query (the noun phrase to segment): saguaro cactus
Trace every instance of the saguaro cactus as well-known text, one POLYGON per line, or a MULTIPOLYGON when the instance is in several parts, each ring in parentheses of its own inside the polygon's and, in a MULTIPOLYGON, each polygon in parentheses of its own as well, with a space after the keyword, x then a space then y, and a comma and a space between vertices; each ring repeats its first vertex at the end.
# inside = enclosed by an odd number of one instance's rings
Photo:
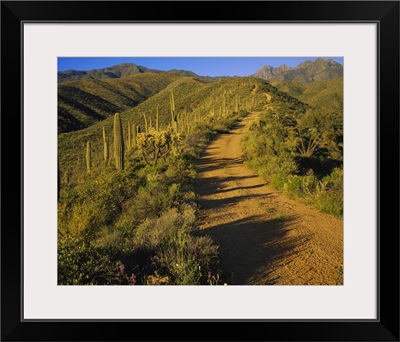
POLYGON ((156 127, 155 127, 157 132, 159 132, 159 106, 157 106, 156 109, 156 127))
POLYGON ((114 150, 115 166, 117 170, 121 170, 124 169, 124 152, 123 135, 121 119, 119 113, 116 113, 114 117, 114 150))
POLYGON ((131 138, 131 125, 129 120, 128 123, 128 147, 127 145, 128 150, 130 149, 132 145, 131 138))
POLYGON ((57 198, 59 202, 60 194, 60 190, 61 184, 60 175, 59 160, 57 157, 57 198))
POLYGON ((87 141, 86 148, 86 164, 87 172, 90 172, 91 170, 91 145, 90 141, 87 141))
POLYGON ((145 113, 143 113, 144 122, 145 126, 145 133, 148 133, 148 125, 147 118, 145 113))
POLYGON ((69 179, 70 175, 70 174, 68 170, 67 169, 64 173, 64 175, 63 180, 65 184, 69 184, 70 178, 69 179))
POLYGON ((104 162, 106 165, 108 158, 108 143, 106 138, 105 127, 103 126, 103 157, 104 162))
POLYGON ((132 147, 135 148, 137 144, 137 129, 138 129, 136 124, 133 124, 132 127, 132 131, 131 129, 132 135, 132 139, 131 144, 132 142, 132 147))
POLYGON ((223 99, 223 116, 227 115, 226 114, 226 94, 224 90, 223 99))
POLYGON ((171 120, 172 128, 174 132, 178 132, 178 116, 175 108, 174 95, 172 90, 171 93, 170 99, 171 111, 171 120))

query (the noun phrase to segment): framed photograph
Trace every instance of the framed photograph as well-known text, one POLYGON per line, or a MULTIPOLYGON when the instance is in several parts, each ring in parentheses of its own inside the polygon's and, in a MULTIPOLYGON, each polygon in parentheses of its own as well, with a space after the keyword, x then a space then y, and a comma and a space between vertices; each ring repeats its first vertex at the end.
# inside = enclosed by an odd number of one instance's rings
POLYGON ((1 3, 2 50, 2 127, 1 314, 1 339, 5 341, 121 340, 160 340, 399 341, 399 223, 398 219, 399 97, 399 2, 359 1, 155 2, 125 1, 121 2, 5 1, 1 3), (167 332, 185 323, 193 336, 167 332), (214 322, 228 329, 210 330, 214 322))

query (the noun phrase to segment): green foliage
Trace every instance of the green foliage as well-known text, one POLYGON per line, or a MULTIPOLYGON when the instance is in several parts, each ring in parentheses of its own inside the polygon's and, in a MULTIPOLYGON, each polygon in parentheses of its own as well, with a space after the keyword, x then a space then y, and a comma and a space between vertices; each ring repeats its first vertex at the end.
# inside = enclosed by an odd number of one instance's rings
POLYGON ((195 235, 196 231, 196 218, 194 209, 190 206, 181 206, 181 213, 175 209, 171 209, 165 212, 158 218, 144 221, 137 229, 134 240, 136 245, 141 246, 147 255, 153 256, 154 267, 153 273, 147 274, 144 281, 148 284, 156 283, 162 279, 165 284, 189 285, 206 284, 209 272, 214 272, 217 265, 217 248, 209 237, 195 235))
POLYGON ((60 199, 58 209, 58 229, 64 235, 70 235, 82 238, 87 238, 92 239, 99 231, 101 227, 111 224, 121 212, 123 203, 137 191, 140 180, 136 177, 131 177, 135 175, 132 170, 127 170, 119 174, 110 168, 98 175, 94 174, 87 176, 85 180, 72 187, 63 187, 60 195, 60 199))
POLYGON ((245 162, 276 188, 282 190, 291 195, 302 199, 323 211, 339 216, 343 214, 343 190, 341 177, 343 157, 343 128, 342 113, 323 109, 308 108, 285 100, 285 96, 281 94, 279 99, 273 98, 273 106, 265 111, 260 118, 249 124, 247 132, 242 142, 245 162))
POLYGON ((58 245, 58 285, 107 285, 120 284, 121 281, 117 275, 118 267, 119 262, 115 262, 106 254, 102 253, 102 251, 93 247, 82 240, 68 236, 59 238, 58 245))
POLYGON ((131 209, 135 209, 137 218, 140 220, 147 218, 152 218, 156 217, 167 208, 171 208, 173 200, 170 195, 169 191, 169 186, 164 182, 160 182, 155 174, 154 176, 149 179, 148 180, 145 187, 141 187, 138 192, 137 196, 131 209))
POLYGON ((338 216, 343 216, 343 168, 336 168, 328 175, 320 180, 316 188, 316 200, 314 200, 314 205, 318 206, 320 210, 338 216))

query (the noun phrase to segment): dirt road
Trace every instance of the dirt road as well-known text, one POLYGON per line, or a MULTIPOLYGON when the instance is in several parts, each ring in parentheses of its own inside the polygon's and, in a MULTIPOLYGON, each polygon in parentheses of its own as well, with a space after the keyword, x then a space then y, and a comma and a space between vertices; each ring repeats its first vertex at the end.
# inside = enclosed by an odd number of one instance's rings
POLYGON ((196 185, 196 192, 200 195, 201 215, 201 227, 220 245, 221 267, 224 279, 228 284, 303 285, 335 285, 343 283, 343 220, 319 212, 315 209, 292 200, 267 186, 261 179, 243 165, 241 155, 240 141, 245 129, 245 125, 257 117, 259 113, 251 113, 228 134, 221 134, 211 142, 199 161, 196 185))

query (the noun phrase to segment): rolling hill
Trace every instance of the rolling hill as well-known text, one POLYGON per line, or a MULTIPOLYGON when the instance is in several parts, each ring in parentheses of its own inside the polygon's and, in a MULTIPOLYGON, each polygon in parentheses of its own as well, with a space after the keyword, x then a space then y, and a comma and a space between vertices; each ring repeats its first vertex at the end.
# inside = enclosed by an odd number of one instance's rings
POLYGON ((59 133, 77 130, 85 128, 99 121, 103 120, 116 112, 123 111, 135 106, 154 95, 179 78, 179 76, 166 73, 156 73, 148 72, 122 78, 110 79, 82 80, 62 83, 58 85, 58 131, 59 133))
POLYGON ((291 96, 297 98, 301 101, 310 105, 313 107, 342 111, 343 109, 343 78, 336 78, 307 84, 291 81, 271 81, 271 84, 278 88, 281 91, 285 92, 291 96))

